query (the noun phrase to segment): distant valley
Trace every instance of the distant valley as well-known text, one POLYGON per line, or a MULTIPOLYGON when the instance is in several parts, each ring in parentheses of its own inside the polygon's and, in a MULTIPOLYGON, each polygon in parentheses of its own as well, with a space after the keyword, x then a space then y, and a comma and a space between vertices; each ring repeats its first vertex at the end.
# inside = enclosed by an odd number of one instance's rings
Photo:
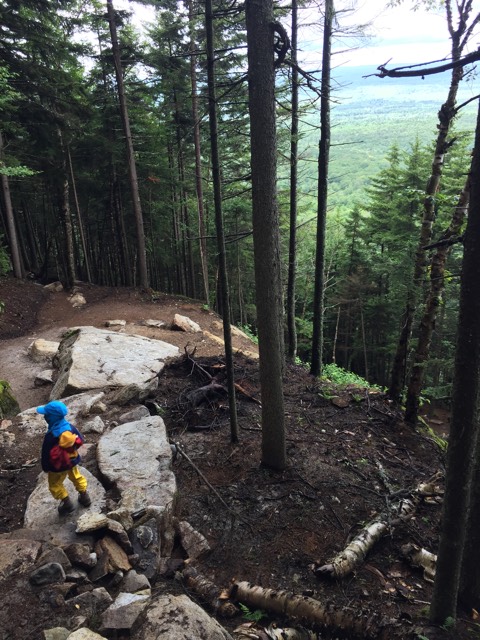
MULTIPOLYGON (((343 67, 334 70, 332 82, 332 95, 333 99, 331 120, 332 128, 331 142, 330 191, 329 202, 331 207, 347 209, 364 197, 364 189, 385 164, 385 157, 392 145, 396 142, 400 148, 407 149, 416 139, 425 144, 432 142, 436 134, 437 114, 447 95, 450 78, 450 73, 414 78, 399 79, 364 77, 376 72, 374 67, 343 67)), ((314 196, 316 191, 318 143, 319 133, 318 129, 319 115, 318 110, 303 120, 301 148, 304 167, 300 170, 302 192, 314 196)), ((473 137, 478 103, 474 101, 463 109, 456 123, 456 132, 464 131, 473 137)), ((479 93, 478 80, 467 80, 462 83, 457 103, 461 104, 479 93)))

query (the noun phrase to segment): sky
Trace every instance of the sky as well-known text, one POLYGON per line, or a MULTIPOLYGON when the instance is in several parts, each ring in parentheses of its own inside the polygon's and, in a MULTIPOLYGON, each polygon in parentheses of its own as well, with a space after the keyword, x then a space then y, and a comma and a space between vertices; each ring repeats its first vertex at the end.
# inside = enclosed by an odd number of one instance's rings
MULTIPOLYGON (((334 57, 334 65, 357 66, 371 65, 374 69, 390 60, 390 68, 400 65, 440 60, 449 55, 450 47, 447 27, 443 8, 438 11, 412 10, 413 0, 403 0, 400 6, 392 8, 388 7, 388 0, 335 0, 335 10, 356 5, 355 11, 341 13, 339 19, 341 26, 371 23, 369 31, 373 36, 367 41, 360 42, 354 38, 344 38, 334 44, 333 49, 336 53, 334 57), (359 47, 352 51, 337 53, 354 46, 359 47)), ((299 45, 302 50, 298 58, 306 69, 321 68, 322 29, 310 26, 302 29, 299 35, 299 45)), ((127 0, 116 0, 114 4, 116 8, 134 10, 134 21, 140 26, 146 21, 151 21, 151 10, 133 1, 127 0)), ((305 23, 321 21, 321 16, 311 10, 300 11, 299 20, 305 23)), ((472 49, 480 46, 480 28, 477 38, 472 38, 472 49)), ((480 11, 480 6, 474 7, 474 11, 480 11)), ((474 0, 474 5, 480 4, 478 0, 474 0)))
MULTIPOLYGON (((409 0, 404 0, 401 5, 393 8, 387 6, 388 2, 384 0, 357 0, 356 10, 339 14, 339 26, 372 23, 368 30, 372 37, 361 42, 353 38, 344 38, 333 44, 333 51, 337 51, 334 57, 334 65, 358 66, 371 65, 375 68, 391 59, 389 66, 393 67, 402 64, 411 64, 442 59, 449 54, 450 49, 448 32, 443 9, 439 11, 412 10, 413 3, 409 0), (338 52, 358 45, 354 51, 338 52)), ((304 46, 306 59, 311 63, 314 59, 313 51, 317 50, 318 62, 321 54, 321 32, 311 33, 309 39, 307 31, 304 35, 304 46)), ((337 10, 348 5, 346 1, 339 0, 334 4, 337 10)), ((349 1, 348 6, 353 5, 349 1)))

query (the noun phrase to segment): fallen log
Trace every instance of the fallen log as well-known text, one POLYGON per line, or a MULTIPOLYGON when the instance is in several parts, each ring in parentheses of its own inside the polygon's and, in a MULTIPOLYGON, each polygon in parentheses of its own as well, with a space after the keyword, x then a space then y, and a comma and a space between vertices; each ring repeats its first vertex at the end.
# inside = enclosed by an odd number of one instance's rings
POLYGON ((307 596, 299 596, 287 591, 264 588, 253 585, 245 581, 234 582, 230 590, 230 598, 244 604, 279 616, 283 616, 315 631, 327 630, 340 636, 351 639, 358 638, 373 640, 379 640, 383 638, 393 638, 393 621, 383 619, 376 613, 366 612, 360 613, 349 608, 340 609, 329 603, 324 605, 319 601, 307 596))
POLYGON ((407 561, 414 567, 418 567, 423 568, 424 571, 423 576, 426 581, 433 583, 436 571, 437 556, 434 554, 412 543, 409 543, 401 547, 402 554, 407 561))
POLYGON ((227 593, 223 592, 211 581, 201 574, 193 566, 187 566, 182 573, 182 578, 186 587, 192 591, 217 615, 224 617, 233 617, 239 614, 239 610, 231 600, 227 593))
POLYGON ((356 537, 329 563, 319 566, 316 562, 311 568, 314 573, 318 578, 325 575, 334 578, 342 578, 354 571, 364 560, 367 554, 373 546, 391 527, 395 523, 408 519, 413 513, 416 507, 415 501, 408 499, 404 499, 392 508, 395 518, 391 518, 392 513, 382 514, 376 519, 364 527, 356 537))

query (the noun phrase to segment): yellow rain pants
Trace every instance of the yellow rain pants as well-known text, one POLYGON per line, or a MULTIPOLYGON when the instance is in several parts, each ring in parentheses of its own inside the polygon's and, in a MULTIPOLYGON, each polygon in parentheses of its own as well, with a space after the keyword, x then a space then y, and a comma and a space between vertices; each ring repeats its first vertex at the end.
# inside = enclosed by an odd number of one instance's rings
POLYGON ((63 483, 67 477, 73 484, 76 490, 81 493, 85 492, 87 489, 87 480, 81 473, 78 466, 76 466, 67 471, 55 472, 48 472, 48 487, 53 497, 58 500, 62 500, 68 496, 68 492, 63 483))

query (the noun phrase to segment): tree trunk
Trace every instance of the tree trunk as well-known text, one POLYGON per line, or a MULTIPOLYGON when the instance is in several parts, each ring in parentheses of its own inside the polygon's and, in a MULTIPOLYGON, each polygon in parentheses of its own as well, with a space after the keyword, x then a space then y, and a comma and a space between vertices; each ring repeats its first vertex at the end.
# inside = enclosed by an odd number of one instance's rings
POLYGON ((323 325, 325 277, 324 273, 325 261, 325 236, 327 209, 329 159, 330 143, 330 92, 331 70, 331 43, 334 8, 333 0, 325 0, 324 10, 325 14, 324 21, 320 115, 321 119, 321 134, 319 144, 318 173, 317 224, 314 295, 312 350, 311 357, 311 374, 317 376, 321 375, 323 354, 323 325))
POLYGON ((66 151, 61 130, 59 127, 58 132, 60 144, 61 161, 62 183, 60 193, 59 204, 65 237, 66 280, 67 289, 72 289, 76 278, 75 259, 74 245, 70 201, 69 184, 68 177, 66 151))
POLYGON ((79 204, 71 156, 70 149, 69 146, 67 149, 69 168, 75 205, 81 242, 82 246, 85 267, 87 278, 87 282, 92 282, 89 260, 89 258, 83 224, 82 216, 79 204))
POLYGON ((190 65, 192 96, 192 107, 193 129, 195 153, 195 165, 196 187, 198 218, 199 240, 199 249, 203 280, 203 285, 206 304, 210 307, 209 279, 208 274, 208 260, 203 197, 202 168, 201 157, 200 128, 200 121, 198 113, 198 102, 197 91, 195 45, 194 32, 194 23, 193 0, 188 0, 190 39, 190 65))
MULTIPOLYGON (((429 617, 434 624, 443 623, 447 617, 455 618, 462 559, 464 558, 464 579, 470 579, 478 569, 464 553, 465 533, 467 525, 467 513, 472 472, 472 457, 475 450, 478 427, 478 403, 480 388, 480 297, 477 292, 480 279, 480 173, 480 107, 478 113, 470 180, 470 198, 461 281, 460 306, 455 363, 455 373, 452 398, 452 410, 447 460, 446 482, 441 535, 437 561, 437 568, 429 617), (465 562, 472 568, 467 569, 465 562)), ((473 512, 468 523, 469 533, 478 513, 473 512)))
MULTIPOLYGON (((445 264, 450 251, 450 246, 445 245, 437 248, 431 260, 430 279, 430 288, 422 318, 420 322, 419 335, 412 372, 408 386, 405 415, 405 420, 411 424, 416 424, 419 408, 419 401, 425 376, 425 369, 430 353, 431 340, 437 316, 445 286, 444 280, 445 264)), ((459 234, 467 212, 469 200, 469 179, 460 195, 449 226, 443 237, 445 241, 459 234)))
POLYGON ((256 301, 260 362, 260 375, 262 402, 262 464, 281 471, 286 465, 283 386, 282 381, 284 352, 283 337, 283 310, 279 226, 276 187, 276 148, 275 91, 273 12, 273 0, 246 0, 250 129, 251 143, 252 207, 256 301))
POLYGON ((123 126, 126 140, 127 160, 133 207, 136 224, 138 261, 140 282, 140 286, 144 288, 149 288, 146 255, 145 240, 143 220, 138 184, 137 172, 132 138, 122 71, 120 53, 115 20, 115 14, 112 0, 107 0, 107 12, 112 44, 113 55, 119 100, 121 116, 123 126))
POLYGON ((231 442, 238 443, 238 430, 232 342, 231 329, 229 293, 223 220, 220 165, 218 147, 218 128, 215 83, 215 64, 213 14, 212 0, 206 0, 205 7, 205 18, 207 49, 207 71, 209 122, 211 145, 212 176, 213 182, 215 215, 220 283, 220 292, 222 304, 223 333, 224 337, 230 417, 230 430, 231 442))
MULTIPOLYGON (((8 177, 2 173, 1 176, 1 181, 5 208, 7 225, 9 240, 12 262, 14 276, 21 279, 23 276, 23 272, 21 264, 17 233, 15 224, 15 220, 11 200, 9 182, 8 177)), ((3 163, 3 138, 0 130, 0 167, 3 163)))
POLYGON ((299 102, 298 95, 299 89, 298 85, 297 54, 298 14, 297 0, 292 1, 291 53, 291 58, 294 65, 292 69, 291 120, 290 153, 290 215, 289 248, 288 280, 287 287, 287 330, 288 336, 287 359, 294 364, 297 350, 297 340, 295 320, 295 309, 296 305, 295 294, 296 267, 297 255, 296 257, 297 198, 298 143, 298 106, 299 102))
MULTIPOLYGON (((480 610, 480 438, 477 433, 477 443, 474 458, 474 465, 469 508, 469 515, 466 530, 466 535, 461 570, 459 597, 461 604, 469 611, 472 609, 480 610)), ((478 408, 477 406, 477 424, 478 422, 478 408)))
MULTIPOLYGON (((430 243, 432 236, 432 231, 435 214, 435 199, 439 188, 443 170, 444 155, 453 142, 447 141, 450 128, 456 114, 455 107, 458 88, 463 75, 463 67, 453 68, 448 95, 438 114, 438 131, 431 169, 431 173, 425 192, 423 216, 419 241, 416 254, 413 280, 408 294, 403 323, 394 359, 388 395, 394 402, 399 403, 403 389, 406 375, 408 351, 414 318, 425 277, 427 266, 424 247, 430 243)), ((451 6, 451 0, 446 0, 447 21, 452 44, 451 49, 451 56, 452 62, 458 61, 471 32, 467 25, 468 18, 472 8, 470 0, 459 5, 458 29, 454 30, 451 6)))

